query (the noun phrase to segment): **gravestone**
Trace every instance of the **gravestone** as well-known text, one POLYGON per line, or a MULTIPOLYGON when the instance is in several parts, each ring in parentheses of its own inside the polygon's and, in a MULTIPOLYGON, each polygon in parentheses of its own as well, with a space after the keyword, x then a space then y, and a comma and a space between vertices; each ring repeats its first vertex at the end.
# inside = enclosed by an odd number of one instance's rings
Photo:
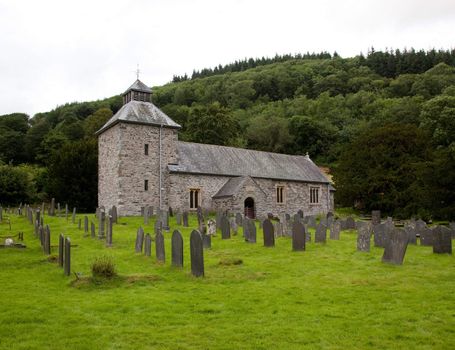
POLYGON ((303 220, 300 216, 300 215, 296 213, 296 214, 293 215, 293 219, 292 221, 294 222, 298 221, 303 222, 303 220))
POLYGON ((316 227, 315 238, 315 243, 326 243, 327 230, 327 226, 322 223, 321 223, 316 227))
POLYGON ((174 217, 174 215, 172 207, 169 207, 168 210, 169 217, 174 217))
POLYGON ((81 230, 82 226, 82 220, 80 217, 78 220, 78 229, 81 230))
POLYGON ((381 214, 380 210, 373 210, 371 213, 371 222, 373 226, 375 225, 379 225, 381 222, 381 214))
POLYGON ((40 245, 43 246, 44 242, 44 230, 43 226, 40 225, 39 228, 39 235, 40 245))
POLYGON ((117 207, 114 205, 111 210, 112 214, 112 222, 116 224, 118 223, 118 216, 117 207))
POLYGON ((442 254, 452 254, 452 233, 450 229, 446 227, 437 225, 433 230, 433 253, 442 254))
POLYGON ((348 217, 346 220, 346 229, 349 230, 354 230, 356 229, 356 225, 355 221, 352 217, 348 217))
POLYGON ((308 219, 308 227, 315 228, 317 227, 316 220, 314 216, 309 216, 308 219))
POLYGON ((235 218, 229 218, 229 220, 231 231, 232 231, 234 236, 236 236, 238 233, 238 228, 235 218))
POLYGON ((148 225, 149 224, 149 220, 151 216, 149 206, 145 206, 144 209, 143 215, 144 219, 144 225, 148 225))
POLYGON ((243 219, 242 214, 238 213, 236 213, 235 219, 238 226, 243 226, 243 219))
POLYGON ((216 213, 215 222, 216 220, 216 227, 221 227, 221 218, 223 217, 223 213, 219 210, 217 210, 216 213))
POLYGON ((107 219, 107 224, 106 245, 107 247, 111 247, 112 245, 113 227, 113 223, 112 216, 109 215, 107 219))
POLYGON ((60 217, 60 210, 61 212, 60 207, 60 203, 57 203, 57 217, 60 217))
POLYGON ((420 244, 423 246, 433 246, 433 231, 429 228, 426 226, 421 226, 418 232, 420 235, 420 244))
POLYGON ((229 239, 231 238, 230 233, 230 226, 229 221, 227 217, 223 215, 220 220, 221 226, 221 238, 224 239, 229 239))
POLYGON ((69 276, 71 272, 71 245, 70 238, 68 237, 65 238, 64 251, 64 275, 69 276))
POLYGON ((144 232, 142 228, 143 227, 139 227, 138 231, 137 229, 137 234, 135 244, 135 251, 136 253, 140 253, 142 252, 144 237, 144 232))
POLYGON ((256 243, 257 241, 257 237, 255 221, 251 219, 248 219, 246 223, 248 226, 248 240, 246 240, 250 243, 256 243))
POLYGON ((89 227, 88 217, 86 216, 84 216, 84 231, 85 235, 88 235, 88 228, 89 230, 88 225, 89 227))
POLYGON ((333 240, 339 240, 340 238, 341 225, 339 221, 340 220, 335 220, 330 227, 330 239, 333 240))
POLYGON ((65 241, 64 236, 65 235, 61 234, 59 236, 59 241, 58 265, 61 267, 63 267, 64 261, 64 247, 65 241))
POLYGON ((51 241, 50 230, 46 230, 44 233, 44 241, 43 248, 44 254, 49 255, 51 254, 51 241))
POLYGON ((203 212, 201 207, 198 207, 197 209, 198 227, 200 233, 202 234, 206 234, 207 229, 205 225, 203 212))
POLYGON ((38 221, 39 223, 41 215, 40 209, 37 209, 36 211, 36 215, 35 222, 38 221))
POLYGON ((162 223, 158 218, 155 222, 154 227, 154 233, 155 235, 160 232, 162 232, 162 223))
POLYGON ((72 216, 72 223, 75 224, 76 216, 76 209, 74 206, 72 216))
POLYGON ((327 220, 328 219, 331 218, 335 217, 334 216, 333 212, 329 211, 326 215, 327 220))
POLYGON ((306 242, 306 233, 304 224, 300 221, 295 221, 292 226, 292 250, 295 251, 304 251, 306 247, 305 248, 306 242))
POLYGON ((178 230, 174 230, 173 234, 172 235, 171 243, 172 247, 171 246, 172 254, 172 265, 179 268, 183 267, 184 256, 183 253, 183 239, 181 234, 178 230))
POLYGON ((302 209, 298 210, 297 214, 299 215, 300 219, 303 219, 304 218, 304 214, 302 210, 300 210, 302 209))
POLYGON ((166 262, 165 261, 165 252, 164 237, 162 233, 161 232, 157 232, 155 236, 156 260, 162 263, 166 262))
POLYGON ((182 224, 182 215, 180 211, 177 211, 176 216, 176 225, 181 226, 182 224))
POLYGON ((274 223, 274 229, 275 237, 282 237, 283 235, 283 227, 282 223, 278 221, 274 223))
POLYGON ((209 219, 207 222, 207 235, 214 236, 216 236, 216 232, 217 228, 216 223, 213 219, 209 219))
POLYGON ((267 247, 273 247, 275 246, 275 242, 274 229, 272 222, 268 219, 267 219, 263 221, 263 232, 264 246, 267 247))
POLYGON ((100 209, 101 208, 97 207, 95 213, 95 217, 99 219, 100 213, 100 209))
POLYGON ((49 209, 49 216, 54 216, 55 214, 55 198, 52 198, 51 201, 49 209))
POLYGON ((211 236, 207 234, 202 234, 203 244, 204 249, 211 249, 211 236))
POLYGON ((385 247, 386 237, 386 223, 382 223, 382 224, 375 225, 373 226, 374 240, 374 246, 376 247, 380 247, 384 248, 385 247))
POLYGON ((326 222, 326 226, 329 227, 331 227, 333 225, 334 219, 333 215, 329 216, 328 216, 325 221, 326 222))
POLYGON ((144 241, 144 255, 150 257, 151 255, 151 246, 152 240, 150 234, 147 233, 145 236, 144 241))
POLYGON ((201 234, 196 230, 192 230, 190 237, 190 246, 191 268, 192 274, 197 277, 204 276, 204 268, 203 247, 203 243, 201 234))
POLYGON ((359 224, 357 230, 358 233, 357 238, 357 251, 365 252, 369 252, 370 250, 370 240, 371 234, 370 225, 366 223, 361 223, 363 224, 357 223, 359 224))
POLYGON ((182 215, 183 222, 183 226, 185 227, 189 227, 188 220, 188 212, 186 211, 184 211, 182 215))
POLYGON ((243 222, 242 230, 243 234, 243 236, 245 239, 245 241, 248 241, 249 235, 249 226, 248 222, 250 219, 246 217, 245 217, 242 222, 243 222))
POLYGON ((405 231, 400 229, 395 228, 392 230, 387 231, 387 237, 383 255, 381 262, 395 264, 400 266, 403 262, 407 247, 408 241, 408 236, 405 231))
POLYGON ((285 220, 286 222, 290 222, 291 221, 291 217, 290 214, 286 213, 285 214, 285 220))
POLYGON ((92 221, 91 224, 91 238, 95 238, 96 234, 96 230, 95 225, 92 221))
POLYGON ((170 230, 169 219, 169 212, 165 210, 162 210, 160 214, 160 220, 162 224, 162 229, 168 231, 170 230))
POLYGON ((65 217, 66 221, 68 221, 68 217, 69 211, 68 204, 65 204, 65 217))
POLYGON ((404 228, 404 229, 408 236, 408 244, 416 245, 417 243, 416 231, 414 227, 410 225, 406 225, 404 228))

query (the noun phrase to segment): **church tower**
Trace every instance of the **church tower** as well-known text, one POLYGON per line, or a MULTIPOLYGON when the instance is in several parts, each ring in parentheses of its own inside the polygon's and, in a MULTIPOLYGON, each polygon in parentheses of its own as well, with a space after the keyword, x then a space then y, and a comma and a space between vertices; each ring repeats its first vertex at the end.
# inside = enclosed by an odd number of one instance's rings
POLYGON ((168 195, 169 191, 169 176, 168 165, 177 163, 177 152, 178 130, 181 126, 176 123, 151 102, 152 90, 138 79, 123 93, 123 107, 97 132, 98 140, 98 175, 98 206, 108 208, 116 206, 120 215, 139 215, 143 206, 150 205, 156 208, 167 208, 169 203, 168 195))

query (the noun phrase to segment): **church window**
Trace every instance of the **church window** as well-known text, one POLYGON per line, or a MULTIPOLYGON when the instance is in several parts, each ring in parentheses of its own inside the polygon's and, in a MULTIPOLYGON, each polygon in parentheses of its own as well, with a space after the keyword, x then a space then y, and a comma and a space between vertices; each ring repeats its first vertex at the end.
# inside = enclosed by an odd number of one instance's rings
POLYGON ((318 204, 319 202, 319 188, 317 187, 310 187, 310 204, 318 204))
POLYGON ((148 144, 144 144, 144 154, 147 155, 148 155, 149 147, 149 145, 148 144))
POLYGON ((190 209, 196 209, 199 207, 200 199, 200 189, 190 189, 190 209))
POLYGON ((284 203, 284 186, 277 186, 276 189, 276 202, 280 204, 284 203))
POLYGON ((144 180, 144 191, 148 191, 148 180, 144 180))

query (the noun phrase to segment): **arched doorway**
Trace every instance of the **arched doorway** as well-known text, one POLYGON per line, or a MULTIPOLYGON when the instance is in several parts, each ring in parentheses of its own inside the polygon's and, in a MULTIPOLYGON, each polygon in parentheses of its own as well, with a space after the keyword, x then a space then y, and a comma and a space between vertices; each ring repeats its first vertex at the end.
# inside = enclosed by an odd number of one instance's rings
POLYGON ((254 219, 255 217, 255 206, 254 199, 250 197, 249 197, 245 199, 244 204, 244 213, 245 217, 247 217, 251 219, 254 219))

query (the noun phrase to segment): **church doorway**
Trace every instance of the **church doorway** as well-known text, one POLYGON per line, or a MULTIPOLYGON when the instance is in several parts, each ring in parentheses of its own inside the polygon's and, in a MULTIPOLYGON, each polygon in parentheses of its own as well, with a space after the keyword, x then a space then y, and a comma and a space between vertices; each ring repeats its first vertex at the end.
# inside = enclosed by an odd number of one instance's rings
POLYGON ((254 199, 250 197, 249 197, 245 199, 244 206, 244 213, 245 217, 247 217, 251 219, 254 219, 255 217, 255 206, 254 199))

